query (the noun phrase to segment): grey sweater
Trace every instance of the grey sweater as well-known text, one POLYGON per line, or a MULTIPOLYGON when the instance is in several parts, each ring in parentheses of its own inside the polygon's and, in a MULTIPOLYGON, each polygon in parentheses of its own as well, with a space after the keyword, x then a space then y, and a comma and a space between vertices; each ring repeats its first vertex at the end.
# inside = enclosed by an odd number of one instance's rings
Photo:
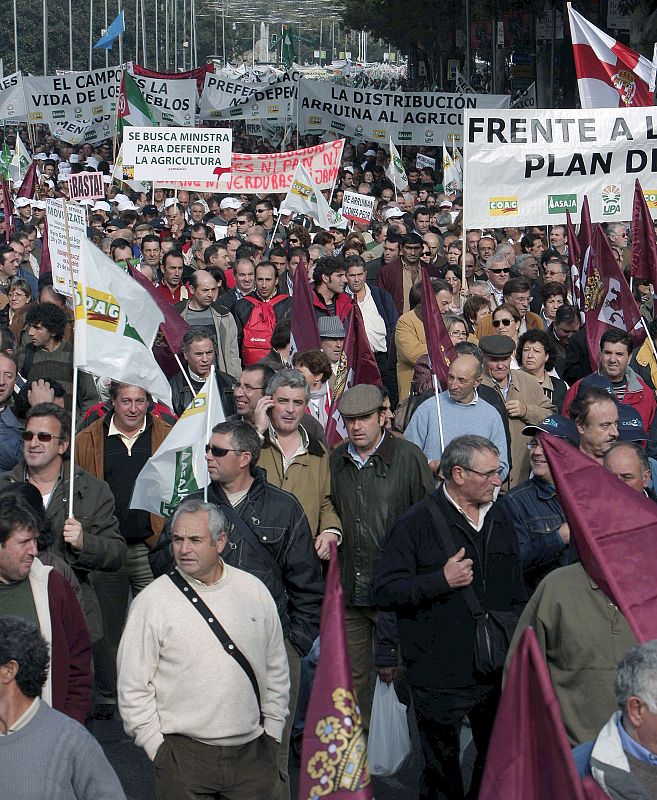
POLYGON ((24 727, 13 733, 0 737, 0 795, 12 800, 127 800, 117 776, 107 760, 99 744, 83 726, 40 701, 38 712, 24 727))

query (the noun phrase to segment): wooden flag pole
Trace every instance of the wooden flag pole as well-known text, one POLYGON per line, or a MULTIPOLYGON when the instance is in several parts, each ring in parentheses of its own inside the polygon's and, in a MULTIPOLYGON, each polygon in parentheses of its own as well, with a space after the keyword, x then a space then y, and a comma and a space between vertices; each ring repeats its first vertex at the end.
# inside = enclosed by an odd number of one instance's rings
MULTIPOLYGON (((466 275, 466 267, 465 258, 467 250, 467 228, 465 222, 465 217, 464 213, 465 205, 465 201, 463 201, 463 207, 461 213, 461 235, 462 241, 461 264, 461 287, 467 296, 468 287, 466 275)), ((462 195, 466 194, 465 193, 466 151, 465 142, 465 136, 464 134, 462 169, 462 195)), ((467 129, 467 109, 465 114, 464 129, 464 133, 467 129)))
MULTIPOLYGON (((215 367, 212 363, 210 370, 210 382, 206 400, 206 444, 209 443, 212 432, 212 399, 215 377, 215 367)), ((209 478, 204 485, 204 502, 208 502, 208 492, 209 478)))
POLYGON ((183 376, 186 381, 191 392, 193 397, 195 395, 195 391, 187 374, 183 367, 182 363, 178 354, 174 354, 174 357, 177 362, 183 376))

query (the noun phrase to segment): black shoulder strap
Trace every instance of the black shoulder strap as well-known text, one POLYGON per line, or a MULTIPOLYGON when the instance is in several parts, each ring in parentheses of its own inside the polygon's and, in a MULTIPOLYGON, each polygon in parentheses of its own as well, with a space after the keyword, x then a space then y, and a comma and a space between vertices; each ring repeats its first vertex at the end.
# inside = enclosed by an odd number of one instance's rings
MULTIPOLYGON (((456 555, 457 549, 450 530, 449 524, 441 511, 436 499, 432 495, 427 498, 427 508, 440 535, 446 547, 446 551, 456 555)), ((484 615, 484 613, 473 587, 470 585, 459 590, 463 592, 464 599, 472 616, 476 619, 484 615)), ((442 486, 437 490, 442 492, 442 486)))
POLYGON ((261 726, 264 720, 262 709, 260 691, 254 671, 246 657, 232 640, 223 627, 216 618, 216 616, 207 606, 191 585, 181 575, 175 568, 168 573, 171 580, 202 616, 228 655, 232 656, 245 672, 251 684, 258 703, 260 722, 261 726))
POLYGON ((226 515, 235 528, 239 530, 242 535, 258 552, 262 554, 276 575, 282 580, 281 567, 271 554, 268 547, 261 542, 253 531, 248 525, 229 503, 217 503, 218 508, 226 515))

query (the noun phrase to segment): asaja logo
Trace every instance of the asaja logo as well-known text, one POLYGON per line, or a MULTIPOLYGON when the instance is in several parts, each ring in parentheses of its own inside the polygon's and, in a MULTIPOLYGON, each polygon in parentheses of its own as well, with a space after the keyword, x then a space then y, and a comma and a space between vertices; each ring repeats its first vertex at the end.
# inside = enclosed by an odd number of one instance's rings
POLYGON ((332 121, 331 126, 331 128, 336 129, 334 130, 344 131, 345 127, 346 126, 342 123, 336 121, 332 121))
POLYGON ((399 142, 404 141, 410 141, 412 137, 412 132, 401 131, 399 132, 398 133, 398 140, 399 142))
POLYGON ((548 195, 548 214, 560 214, 568 211, 572 213, 577 213, 577 194, 563 194, 561 195, 548 195))
POLYGON ((510 197, 495 197, 489 198, 489 212, 490 216, 507 216, 519 214, 518 201, 517 195, 510 197))
POLYGON ((657 190, 644 189, 643 192, 646 203, 648 207, 652 209, 657 208, 657 190))
POLYGON ((621 211, 621 188, 617 185, 611 184, 604 187, 602 191, 603 215, 610 215, 619 214, 621 211))

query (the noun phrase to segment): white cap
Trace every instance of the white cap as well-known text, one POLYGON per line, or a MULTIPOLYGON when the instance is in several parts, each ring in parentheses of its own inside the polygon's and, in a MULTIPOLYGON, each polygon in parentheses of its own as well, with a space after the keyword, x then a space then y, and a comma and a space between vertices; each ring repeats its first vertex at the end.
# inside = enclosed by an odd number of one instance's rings
POLYGON ((98 167, 99 163, 98 159, 92 156, 88 156, 86 160, 86 165, 89 166, 96 168, 98 167))
POLYGON ((49 154, 48 158, 56 162, 60 161, 60 158, 58 154, 54 153, 50 155, 49 154))
POLYGON ((365 152, 364 156, 369 157, 376 156, 376 151, 372 150, 373 149, 369 149, 365 152))
POLYGON ((283 206, 282 206, 279 211, 279 212, 281 216, 285 216, 290 215, 294 213, 294 210, 289 209, 283 206))
POLYGON ((444 199, 442 200, 441 200, 439 204, 439 208, 451 209, 453 205, 453 204, 450 200, 444 199))
POLYGON ((41 160, 45 160, 44 161, 48 159, 48 155, 44 153, 39 153, 35 155, 35 159, 41 160))
POLYGON ((102 178, 103 182, 103 183, 108 184, 108 185, 112 183, 113 179, 111 175, 106 175, 104 174, 102 178))
POLYGON ((234 209, 238 210, 242 208, 242 203, 235 198, 231 197, 227 197, 220 201, 220 210, 229 209, 234 209))
POLYGON ((68 160, 70 164, 75 164, 79 163, 79 155, 74 153, 71 153, 68 160))
POLYGON ((164 205, 164 209, 168 208, 177 204, 178 202, 177 198, 174 197, 170 197, 165 200, 164 205))
POLYGON ((14 205, 16 209, 19 209, 28 206, 32 206, 32 200, 28 198, 24 197, 20 197, 16 199, 14 205))
POLYGON ((343 167, 343 172, 348 172, 352 174, 353 176, 354 172, 354 167, 350 165, 348 165, 343 167))
POLYGON ((383 212, 383 217, 385 221, 392 218, 400 218, 404 216, 404 212, 400 208, 396 207, 392 207, 387 209, 383 212))
POLYGON ((83 199, 79 201, 79 204, 85 206, 92 206, 94 202, 93 200, 89 199, 83 199))
POLYGON ((122 203, 118 204, 117 209, 119 212, 130 211, 134 211, 138 210, 136 205, 130 201, 126 203, 122 203))
POLYGON ((118 204, 123 203, 129 202, 129 198, 125 194, 119 193, 110 201, 118 204))
POLYGON ((32 208, 35 209, 45 210, 46 208, 46 203, 47 202, 38 200, 33 202, 32 208))
POLYGON ((92 211, 104 211, 109 212, 111 211, 111 207, 109 203, 105 201, 96 201, 93 206, 92 211))

